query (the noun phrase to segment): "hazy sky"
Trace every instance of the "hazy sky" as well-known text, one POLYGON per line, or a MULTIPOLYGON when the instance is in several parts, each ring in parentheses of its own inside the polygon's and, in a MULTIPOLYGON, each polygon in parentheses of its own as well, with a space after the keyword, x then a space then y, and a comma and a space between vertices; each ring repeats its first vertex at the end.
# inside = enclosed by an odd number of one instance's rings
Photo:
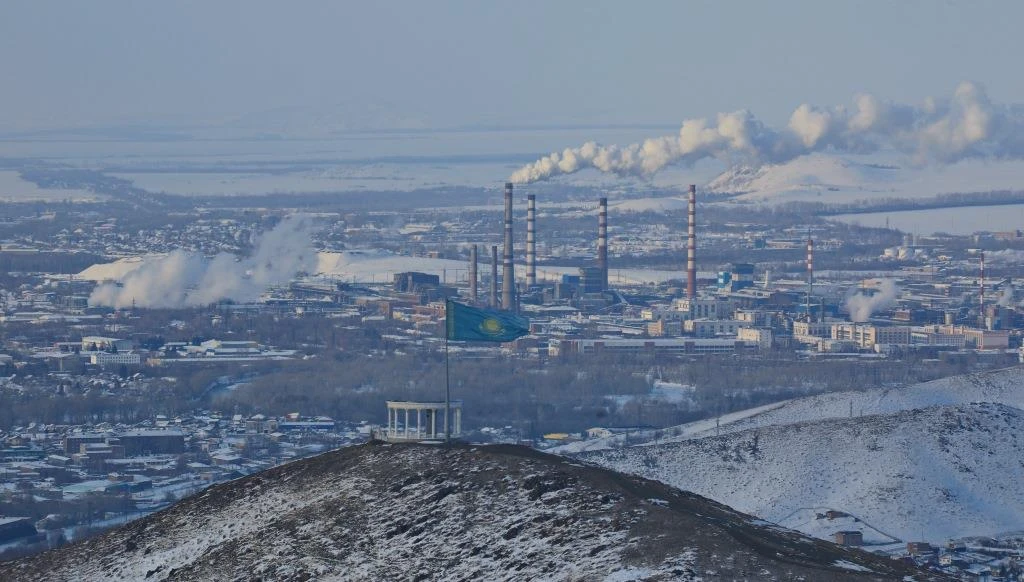
POLYGON ((208 1, 132 2, 2 2, 0 12, 0 128, 35 128, 130 123, 218 123, 252 113, 289 106, 359 112, 370 106, 440 127, 486 124, 641 123, 676 124, 685 118, 747 107, 769 123, 783 122, 800 102, 833 106, 862 91, 898 101, 917 102, 930 95, 948 96, 960 80, 983 83, 994 101, 1024 103, 1024 76, 1019 73, 1024 46, 1022 2, 679 2, 512 1, 320 2, 208 1))

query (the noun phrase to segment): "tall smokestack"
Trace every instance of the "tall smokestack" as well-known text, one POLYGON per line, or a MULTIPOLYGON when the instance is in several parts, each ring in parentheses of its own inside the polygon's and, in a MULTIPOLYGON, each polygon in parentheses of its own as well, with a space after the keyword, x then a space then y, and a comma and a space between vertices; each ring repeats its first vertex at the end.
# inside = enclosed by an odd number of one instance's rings
POLYGON ((475 304, 478 299, 477 291, 478 289, 478 248, 475 243, 471 248, 470 256, 469 275, 470 298, 471 302, 475 304))
POLYGON ((526 282, 528 287, 536 286, 536 254, 535 231, 536 209, 535 195, 531 194, 527 198, 527 218, 526 251, 526 282))
POLYGON ((811 314, 810 305, 813 288, 814 266, 813 268, 814 252, 814 246, 813 239, 808 235, 807 244, 806 248, 807 252, 806 262, 807 278, 808 285, 807 289, 806 308, 806 313, 809 321, 813 321, 811 314))
POLYGON ((489 306, 493 308, 498 308, 498 293, 497 289, 498 275, 498 245, 492 245, 491 250, 491 276, 490 287, 489 306))
POLYGON ((687 257, 687 297, 691 299, 695 297, 696 293, 696 282, 697 278, 696 263, 696 190, 695 185, 689 185, 689 191, 688 214, 688 234, 687 257))
POLYGON ((506 182, 504 196, 504 237, 503 260, 503 279, 501 308, 505 310, 513 310, 513 287, 515 283, 513 261, 513 233, 512 220, 513 182, 506 182))
POLYGON ((608 289, 608 259, 607 250, 608 246, 607 235, 607 198, 602 196, 599 200, 597 258, 598 266, 601 271, 601 286, 602 290, 608 289))
POLYGON ((980 286, 979 309, 980 310, 979 317, 979 328, 986 328, 985 299, 985 258, 983 250, 980 254, 980 286))

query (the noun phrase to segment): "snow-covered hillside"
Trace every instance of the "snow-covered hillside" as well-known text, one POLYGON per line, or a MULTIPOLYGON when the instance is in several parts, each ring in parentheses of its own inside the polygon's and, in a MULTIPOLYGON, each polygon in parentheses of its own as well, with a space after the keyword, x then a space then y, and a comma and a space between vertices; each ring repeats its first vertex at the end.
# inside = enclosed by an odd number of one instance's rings
POLYGON ((1020 178, 1024 162, 967 160, 948 166, 912 166, 895 156, 839 156, 821 153, 799 157, 783 164, 754 167, 741 166, 731 167, 706 185, 708 192, 743 193, 736 200, 772 204, 797 201, 811 201, 831 203, 845 203, 882 198, 920 198, 955 192, 979 192, 1020 188, 1020 178))
POLYGON ((884 558, 816 541, 747 516, 703 498, 659 483, 575 463, 518 446, 458 447, 371 444, 332 452, 211 488, 172 507, 92 539, 26 559, 0 564, 0 579, 9 580, 466 580, 574 580, 637 581, 758 579, 763 580, 938 580, 945 579, 884 558))
POLYGON ((1024 411, 1000 404, 970 404, 909 410, 894 414, 775 425, 687 441, 581 454, 580 458, 619 470, 652 478, 711 498, 767 520, 814 535, 830 536, 841 529, 868 529, 864 539, 882 541, 889 535, 905 540, 925 539, 935 542, 968 535, 987 535, 1024 528, 1024 411), (827 509, 848 512, 862 521, 832 525, 813 518, 827 509))
POLYGON ((623 435, 577 442, 555 449, 559 454, 576 455, 603 465, 665 481, 813 536, 828 537, 844 525, 814 519, 827 508, 854 513, 878 530, 867 528, 865 539, 880 542, 891 537, 938 540, 975 534, 988 535, 1024 528, 1024 474, 1020 474, 1024 458, 1024 366, 947 378, 905 387, 824 394, 781 402, 662 430, 629 434, 629 448, 623 435), (759 455, 748 454, 756 434, 759 455))
MULTIPOLYGON (((885 414, 934 406, 967 404, 974 402, 991 402, 1024 409, 1024 365, 1010 368, 951 377, 904 387, 830 393, 794 399, 728 414, 716 419, 707 419, 659 431, 656 438, 659 443, 696 439, 752 429, 818 420, 885 414)), ((610 437, 576 442, 551 450, 561 455, 621 447, 626 444, 624 435, 615 435, 610 437)), ((654 431, 630 434, 630 442, 634 444, 652 443, 656 436, 654 431)))
POLYGON ((707 189, 714 192, 742 192, 741 200, 783 202, 798 200, 832 199, 839 195, 850 198, 869 198, 873 193, 890 192, 900 176, 900 168, 868 164, 831 155, 815 154, 797 158, 785 164, 755 167, 742 166, 732 167, 707 185, 707 189))

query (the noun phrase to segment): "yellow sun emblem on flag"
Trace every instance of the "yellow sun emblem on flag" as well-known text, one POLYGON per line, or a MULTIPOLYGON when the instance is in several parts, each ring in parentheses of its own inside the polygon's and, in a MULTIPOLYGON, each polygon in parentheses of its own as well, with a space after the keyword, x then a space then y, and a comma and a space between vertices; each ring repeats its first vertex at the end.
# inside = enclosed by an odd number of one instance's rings
POLYGON ((501 322, 494 318, 488 318, 481 322, 479 327, 482 332, 491 335, 497 335, 503 333, 503 326, 501 322))

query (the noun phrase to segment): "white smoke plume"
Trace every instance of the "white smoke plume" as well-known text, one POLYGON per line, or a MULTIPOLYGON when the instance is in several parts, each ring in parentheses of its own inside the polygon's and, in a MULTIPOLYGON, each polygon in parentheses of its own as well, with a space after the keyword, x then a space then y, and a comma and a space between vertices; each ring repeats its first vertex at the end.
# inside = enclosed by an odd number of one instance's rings
POLYGON ((164 256, 147 262, 124 277, 120 284, 104 283, 95 288, 89 299, 91 305, 119 308, 133 306, 155 308, 172 308, 210 304, 222 300, 241 302, 254 301, 270 285, 287 282, 298 272, 316 268, 317 255, 311 244, 312 226, 308 218, 293 216, 287 218, 260 238, 252 256, 240 257, 226 253, 219 254, 210 259, 181 251, 174 251, 164 256))
POLYGON ((998 299, 997 304, 1002 307, 1008 307, 1012 305, 1014 293, 1014 289, 1012 285, 1006 285, 1000 294, 998 299))
POLYGON ((1019 264, 1024 263, 1024 251, 1015 249, 1001 249, 1003 250, 989 251, 985 251, 985 258, 989 263, 998 264, 1019 264))
POLYGON ((849 311, 851 322, 866 322, 873 313, 889 308, 894 304, 899 294, 899 288, 892 279, 880 279, 874 287, 866 289, 855 288, 846 298, 845 307, 849 311))
POLYGON ((967 158, 1024 159, 1024 110, 1021 106, 992 104, 981 85, 963 81, 948 100, 928 99, 920 105, 897 104, 866 94, 855 97, 851 106, 823 108, 802 104, 792 113, 787 127, 778 129, 769 128, 746 110, 718 114, 717 120, 693 119, 684 121, 677 135, 650 138, 628 146, 602 145, 592 142, 551 154, 514 172, 509 179, 516 183, 530 183, 590 168, 621 175, 643 176, 652 174, 671 164, 688 165, 705 158, 718 158, 730 166, 741 163, 751 165, 782 163, 812 152, 868 153, 887 148, 903 152, 916 164, 950 163, 967 158))

